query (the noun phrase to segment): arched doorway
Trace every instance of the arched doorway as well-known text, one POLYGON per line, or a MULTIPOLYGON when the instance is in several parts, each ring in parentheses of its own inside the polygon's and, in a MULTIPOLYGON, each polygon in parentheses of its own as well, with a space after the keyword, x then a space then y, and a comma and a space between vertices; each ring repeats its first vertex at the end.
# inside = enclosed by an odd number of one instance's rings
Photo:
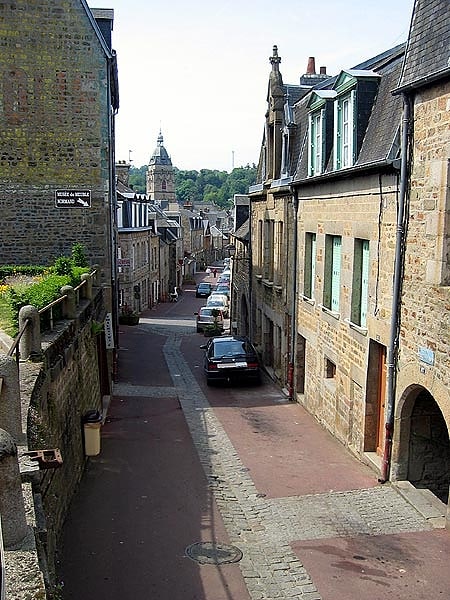
POLYGON ((425 388, 415 388, 403 404, 401 421, 403 430, 401 446, 401 454, 405 460, 403 467, 407 480, 417 488, 427 488, 444 503, 448 503, 450 479, 450 445, 448 428, 441 411, 433 397, 425 388))

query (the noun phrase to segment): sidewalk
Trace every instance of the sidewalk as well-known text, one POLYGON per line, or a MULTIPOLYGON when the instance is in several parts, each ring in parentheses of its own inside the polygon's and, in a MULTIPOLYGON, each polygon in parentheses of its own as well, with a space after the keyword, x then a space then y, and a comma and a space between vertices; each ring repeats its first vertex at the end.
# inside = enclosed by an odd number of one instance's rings
POLYGON ((450 572, 446 563, 450 554, 450 532, 432 526, 440 521, 420 513, 392 484, 379 485, 374 472, 354 458, 299 405, 288 402, 282 392, 268 378, 261 387, 206 387, 201 367, 201 337, 193 331, 193 314, 200 304, 192 288, 186 288, 178 303, 162 304, 143 316, 139 327, 122 327, 119 358, 119 381, 115 388, 108 419, 102 433, 102 455, 92 458, 65 528, 63 558, 64 598, 123 600, 134 598, 166 600, 274 600, 278 598, 320 600, 380 600, 386 597, 414 600, 449 596, 450 572), (226 562, 202 563, 191 558, 186 550, 199 543, 205 559, 210 541, 219 546, 226 562), (226 563, 230 549, 243 552, 236 563, 226 563))

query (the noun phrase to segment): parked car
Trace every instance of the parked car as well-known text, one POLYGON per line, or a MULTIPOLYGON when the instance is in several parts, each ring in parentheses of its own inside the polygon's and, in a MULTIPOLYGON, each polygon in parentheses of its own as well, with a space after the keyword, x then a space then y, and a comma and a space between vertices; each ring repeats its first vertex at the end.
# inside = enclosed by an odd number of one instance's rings
POLYGON ((196 296, 197 298, 202 297, 208 297, 210 294, 212 290, 212 285, 206 282, 202 282, 197 285, 196 290, 196 296))
POLYGON ((229 308, 229 304, 227 296, 220 294, 211 294, 208 298, 206 306, 208 307, 220 309, 226 319, 228 316, 229 308))
POLYGON ((229 284, 223 283, 219 283, 214 289, 215 292, 218 293, 226 295, 228 298, 230 295, 230 288, 229 284))
POLYGON ((223 324, 224 320, 224 316, 222 311, 214 307, 210 307, 204 306, 199 309, 198 313, 193 313, 197 316, 196 323, 196 329, 198 333, 203 332, 206 326, 211 325, 217 324, 219 330, 223 331, 224 326, 223 324))
POLYGON ((217 281, 217 284, 224 283, 229 283, 231 278, 231 277, 229 273, 225 273, 220 275, 217 281))
POLYGON ((258 384, 261 382, 261 370, 259 358, 255 348, 248 338, 241 336, 222 336, 212 338, 205 344, 199 347, 205 350, 203 367, 206 379, 208 385, 216 381, 229 381, 248 380, 258 384))
POLYGON ((209 301, 213 299, 218 300, 216 299, 223 300, 223 301, 225 305, 229 306, 229 296, 213 290, 208 298, 207 302, 207 306, 209 301))

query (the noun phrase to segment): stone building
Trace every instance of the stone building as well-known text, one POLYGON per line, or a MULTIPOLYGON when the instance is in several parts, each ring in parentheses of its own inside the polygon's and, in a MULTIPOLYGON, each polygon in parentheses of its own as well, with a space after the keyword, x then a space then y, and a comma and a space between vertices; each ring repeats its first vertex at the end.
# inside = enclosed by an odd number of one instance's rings
POLYGON ((397 479, 407 479, 417 487, 426 487, 447 503, 450 480, 450 355, 449 308, 450 304, 449 219, 450 202, 449 181, 450 137, 450 72, 448 42, 450 38, 450 4, 445 0, 415 0, 410 33, 401 75, 395 94, 402 98, 404 119, 408 135, 403 147, 402 161, 405 165, 405 178, 408 184, 405 192, 403 225, 401 229, 399 262, 403 266, 396 329, 397 340, 392 361, 396 366, 392 397, 388 398, 389 422, 393 432, 392 461, 391 473, 397 479))
POLYGON ((0 91, 0 205, 3 221, 0 243, 0 259, 3 264, 52 264, 60 255, 69 256, 73 245, 78 242, 83 245, 91 262, 100 266, 102 282, 109 297, 108 306, 112 309, 116 283, 115 265, 112 260, 115 235, 114 116, 119 106, 116 59, 110 43, 114 11, 99 9, 93 14, 84 0, 62 0, 56 4, 21 1, 3 5, 0 32, 2 51, 0 57, 3 85, 0 91))
POLYGON ((137 194, 129 185, 128 176, 130 165, 120 162, 116 167, 118 178, 117 188, 118 208, 118 251, 119 305, 122 309, 125 305, 138 313, 153 306, 158 302, 167 300, 176 287, 180 287, 182 283, 180 261, 182 254, 182 245, 181 228, 177 220, 172 218, 158 205, 152 202, 147 194, 137 194))
POLYGON ((118 233, 118 244, 117 255, 119 298, 119 309, 123 310, 125 306, 138 313, 155 305, 160 299, 160 293, 161 285, 159 264, 160 260, 160 238, 149 222, 149 202, 146 194, 138 194, 129 187, 129 171, 130 165, 125 163, 117 163, 116 168, 117 177, 118 233))
POLYGON ((250 232, 251 238, 249 288, 243 295, 251 311, 250 330, 269 373, 286 388, 290 398, 301 403, 338 439, 379 473, 380 479, 407 479, 417 487, 426 487, 442 500, 448 502, 450 403, 448 392, 448 332, 442 325, 448 318, 448 238, 449 81, 448 58, 442 40, 449 37, 449 2, 416 0, 409 41, 330 78, 322 68, 319 81, 314 81, 315 67, 311 58, 307 69, 312 78, 302 77, 298 86, 284 85, 279 66, 281 59, 275 46, 267 98, 268 107, 256 185, 250 188, 250 232))
POLYGON ((174 170, 171 159, 164 145, 163 135, 160 131, 157 141, 157 145, 150 159, 147 170, 146 187, 147 194, 152 202, 164 209, 168 209, 170 205, 176 203, 175 184, 175 179, 174 170))

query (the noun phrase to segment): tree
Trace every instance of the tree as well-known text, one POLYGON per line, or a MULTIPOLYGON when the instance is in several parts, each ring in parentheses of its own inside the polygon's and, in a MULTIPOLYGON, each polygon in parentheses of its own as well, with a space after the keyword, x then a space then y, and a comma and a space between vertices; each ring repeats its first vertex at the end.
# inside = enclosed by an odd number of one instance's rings
MULTIPOLYGON (((239 167, 230 172, 204 169, 198 171, 194 170, 184 171, 174 167, 176 199, 181 203, 190 201, 196 204, 203 203, 213 203, 222 208, 230 208, 235 194, 246 194, 249 187, 256 182, 256 165, 251 166, 239 167)), ((130 185, 138 193, 146 193, 146 177, 147 165, 137 168, 131 166, 129 179, 130 185)))

